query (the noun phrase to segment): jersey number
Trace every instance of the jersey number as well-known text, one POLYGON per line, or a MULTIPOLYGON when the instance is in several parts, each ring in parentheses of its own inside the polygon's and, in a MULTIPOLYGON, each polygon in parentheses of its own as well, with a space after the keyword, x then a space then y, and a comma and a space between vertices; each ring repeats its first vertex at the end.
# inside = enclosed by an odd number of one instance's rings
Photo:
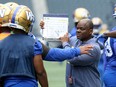
POLYGON ((105 44, 105 53, 107 57, 111 57, 113 54, 113 53, 110 42, 110 38, 109 37, 105 44))

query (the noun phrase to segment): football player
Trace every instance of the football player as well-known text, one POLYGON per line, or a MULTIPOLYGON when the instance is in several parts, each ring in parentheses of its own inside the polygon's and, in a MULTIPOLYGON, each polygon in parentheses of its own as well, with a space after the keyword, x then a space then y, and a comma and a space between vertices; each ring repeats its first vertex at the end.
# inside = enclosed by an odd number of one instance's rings
POLYGON ((10 13, 8 19, 9 17, 9 22, 6 23, 1 25, 1 28, 5 27, 6 28, 10 28, 13 33, 11 34, 0 42, 0 56, 1 54, 0 60, 2 61, 0 64, 0 77, 4 82, 4 87, 12 86, 13 87, 38 87, 37 80, 39 81, 41 86, 44 87, 48 87, 48 84, 46 72, 43 65, 42 56, 41 58, 42 48, 41 43, 37 45, 39 45, 39 50, 37 55, 34 55, 34 47, 35 40, 28 35, 28 33, 30 30, 33 24, 34 20, 34 16, 30 9, 26 6, 24 6, 20 5, 15 8, 12 9, 10 13))
POLYGON ((93 34, 96 38, 99 34, 101 29, 101 27, 103 23, 101 19, 102 18, 97 17, 93 17, 92 20, 94 26, 93 30, 93 34))
MULTIPOLYGON (((116 75, 116 69, 115 71, 116 65, 116 38, 114 38, 108 37, 107 41, 105 43, 105 58, 104 61, 105 65, 104 69, 105 67, 103 78, 105 85, 105 87, 116 87, 116 79, 115 81, 116 75)), ((115 19, 116 17, 116 4, 115 4, 114 8, 113 12, 114 10, 114 14, 113 15, 115 19)), ((116 33, 116 27, 113 27, 111 30, 111 32, 115 31, 116 33)), ((114 37, 116 35, 115 33, 114 37)))

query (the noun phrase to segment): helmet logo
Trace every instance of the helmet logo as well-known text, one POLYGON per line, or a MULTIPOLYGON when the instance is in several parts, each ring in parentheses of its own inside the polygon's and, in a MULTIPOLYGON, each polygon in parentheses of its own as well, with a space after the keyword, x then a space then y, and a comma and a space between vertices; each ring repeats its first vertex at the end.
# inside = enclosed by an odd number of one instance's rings
POLYGON ((26 11, 27 19, 28 20, 32 22, 34 21, 34 16, 32 12, 26 11))
POLYGON ((5 11, 5 9, 1 9, 0 12, 0 17, 4 17, 5 11))

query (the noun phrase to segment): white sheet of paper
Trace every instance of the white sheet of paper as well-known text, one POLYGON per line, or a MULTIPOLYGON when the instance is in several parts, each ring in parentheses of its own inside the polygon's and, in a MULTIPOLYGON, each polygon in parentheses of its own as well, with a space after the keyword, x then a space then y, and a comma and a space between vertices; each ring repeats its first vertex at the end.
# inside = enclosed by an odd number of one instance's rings
POLYGON ((58 40, 58 38, 62 36, 68 32, 68 23, 69 25, 68 19, 68 15, 56 14, 43 14, 44 23, 45 23, 44 27, 45 29, 43 31, 43 35, 42 35, 45 39, 58 40))

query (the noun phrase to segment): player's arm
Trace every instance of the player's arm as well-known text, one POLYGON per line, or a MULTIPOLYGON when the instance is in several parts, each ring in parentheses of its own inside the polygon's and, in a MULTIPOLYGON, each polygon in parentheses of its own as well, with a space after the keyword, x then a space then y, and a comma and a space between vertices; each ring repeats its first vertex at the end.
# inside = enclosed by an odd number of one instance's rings
POLYGON ((93 47, 89 45, 87 46, 83 46, 76 48, 69 48, 65 49, 55 48, 51 48, 48 53, 44 60, 51 61, 63 61, 69 59, 71 59, 81 54, 87 54, 88 53, 88 49, 89 50, 93 47))
POLYGON ((105 33, 104 32, 104 36, 109 37, 116 38, 116 30, 113 31, 105 33))
POLYGON ((116 38, 116 30, 108 32, 107 32, 98 36, 96 42, 100 45, 101 49, 104 49, 104 44, 106 41, 108 37, 116 38))
POLYGON ((81 53, 79 48, 75 49, 77 48, 64 49, 56 48, 51 48, 48 53, 44 59, 44 60, 49 61, 60 61, 60 62, 65 60, 70 59, 74 57, 79 55, 81 53))
POLYGON ((49 52, 50 50, 50 48, 45 45, 41 42, 43 51, 42 54, 42 58, 45 59, 45 58, 49 52))
POLYGON ((41 42, 36 40, 34 46, 34 65, 36 72, 37 76, 37 80, 38 80, 41 86, 42 87, 48 87, 48 81, 46 72, 44 67, 43 60, 41 55, 43 51, 42 46, 42 44, 40 43, 41 42))
POLYGON ((34 66, 37 74, 37 78, 41 86, 42 87, 48 87, 48 81, 47 76, 43 63, 41 55, 35 55, 34 58, 34 66))
MULTIPOLYGON (((51 48, 51 49, 46 46, 42 43, 41 42, 43 51, 42 54, 42 58, 47 61, 63 61, 67 59, 70 59, 74 57, 80 55, 78 54, 88 53, 88 49, 89 50, 93 47, 91 46, 84 46, 77 48, 62 49, 58 48, 51 48)), ((35 54, 38 54, 40 50, 40 45, 39 47, 40 43, 39 40, 37 43, 36 41, 35 47, 36 51, 35 49, 35 54)))

